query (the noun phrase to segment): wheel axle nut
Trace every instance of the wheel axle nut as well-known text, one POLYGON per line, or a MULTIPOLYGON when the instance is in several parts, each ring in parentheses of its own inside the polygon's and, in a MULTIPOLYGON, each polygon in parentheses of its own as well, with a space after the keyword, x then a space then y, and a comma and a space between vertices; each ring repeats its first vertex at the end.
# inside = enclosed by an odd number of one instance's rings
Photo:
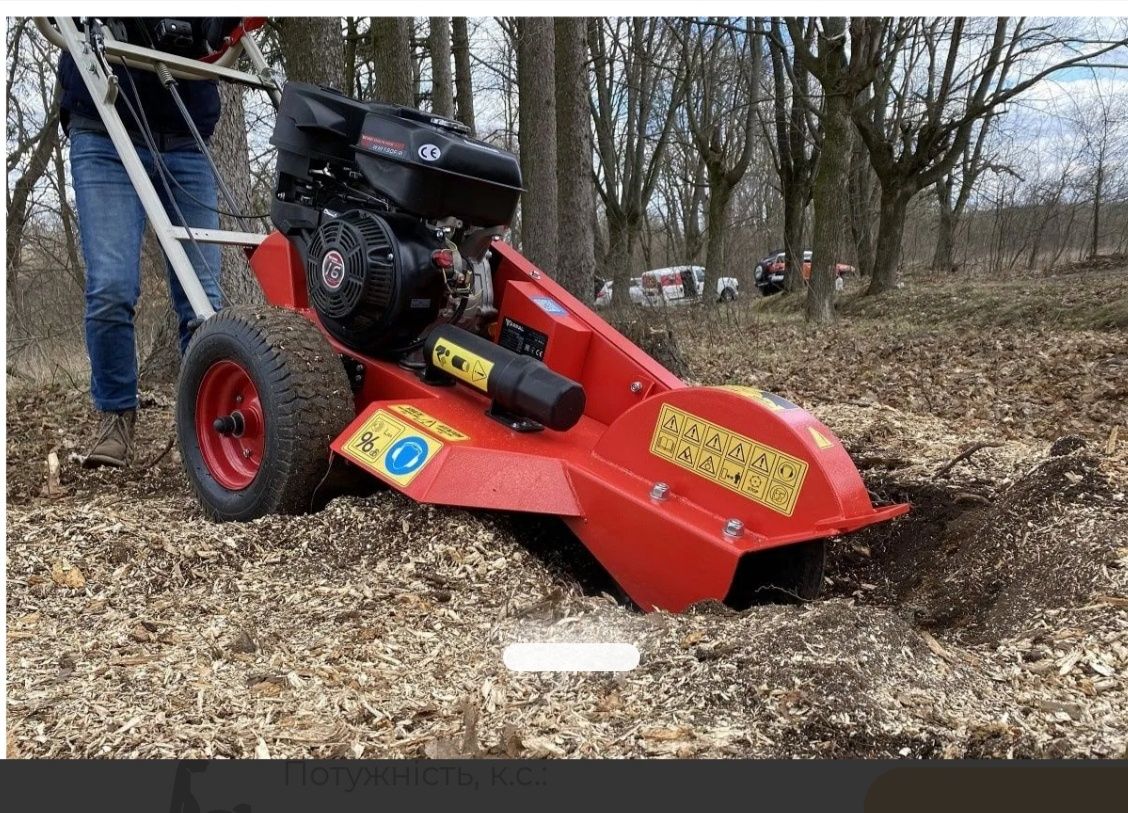
POLYGON ((741 520, 734 518, 727 520, 723 528, 723 533, 727 536, 733 538, 738 538, 742 536, 744 532, 744 524, 741 520))
POLYGON ((651 499, 658 501, 664 501, 669 498, 670 489, 669 484, 662 482, 657 482, 651 487, 650 494, 651 499))

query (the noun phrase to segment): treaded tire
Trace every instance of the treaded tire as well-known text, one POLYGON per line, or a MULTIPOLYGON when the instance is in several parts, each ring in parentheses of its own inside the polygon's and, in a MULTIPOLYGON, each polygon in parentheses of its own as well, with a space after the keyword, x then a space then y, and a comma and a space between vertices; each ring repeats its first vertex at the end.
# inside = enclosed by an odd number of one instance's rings
POLYGON ((222 310, 199 326, 185 354, 179 375, 176 415, 177 436, 185 470, 204 511, 211 519, 245 521, 271 514, 296 514, 310 511, 315 490, 329 469, 330 453, 329 444, 355 416, 352 392, 342 363, 318 328, 297 312, 277 307, 230 307, 222 310), (237 490, 227 489, 212 476, 199 443, 196 427, 197 395, 204 376, 219 361, 233 361, 244 369, 257 391, 262 412, 264 438, 261 465, 248 486, 237 490))

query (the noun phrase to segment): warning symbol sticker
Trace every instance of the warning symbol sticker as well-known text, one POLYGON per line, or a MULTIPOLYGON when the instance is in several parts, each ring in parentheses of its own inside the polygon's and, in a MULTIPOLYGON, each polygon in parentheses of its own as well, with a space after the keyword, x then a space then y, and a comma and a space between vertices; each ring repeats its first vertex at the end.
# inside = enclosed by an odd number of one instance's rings
POLYGON ((432 363, 442 370, 483 391, 487 391, 489 376, 494 366, 493 362, 444 338, 440 338, 435 343, 432 353, 432 363))
POLYGON ((808 431, 812 438, 818 448, 823 449, 833 448, 834 443, 829 439, 813 427, 808 427, 808 431))
POLYGON ((723 454, 730 440, 730 434, 711 426, 706 432, 703 447, 718 454, 723 454))
POLYGON ((683 440, 678 443, 674 461, 688 468, 693 468, 696 463, 699 451, 696 446, 690 444, 683 440))
POLYGON ((699 444, 704 437, 705 427, 704 423, 691 417, 687 416, 686 417, 681 434, 684 439, 692 443, 699 444))
MULTIPOLYGON (((808 469, 807 462, 669 405, 662 405, 649 446, 652 453, 786 516, 792 515, 808 469)), ((781 406, 772 401, 776 409, 794 408, 781 406)))
POLYGON ((655 438, 652 447, 652 451, 657 454, 666 458, 673 459, 677 450, 678 437, 674 434, 666 432, 659 432, 655 438))
POLYGON ((441 438, 452 441, 461 441, 470 440, 469 436, 412 405, 408 404, 398 404, 388 407, 396 412, 411 418, 414 422, 428 429, 441 438))
POLYGON ((442 442, 412 427, 388 411, 379 408, 355 431, 342 447, 342 453, 350 459, 365 466, 391 481, 403 486, 407 486, 443 447, 442 442))

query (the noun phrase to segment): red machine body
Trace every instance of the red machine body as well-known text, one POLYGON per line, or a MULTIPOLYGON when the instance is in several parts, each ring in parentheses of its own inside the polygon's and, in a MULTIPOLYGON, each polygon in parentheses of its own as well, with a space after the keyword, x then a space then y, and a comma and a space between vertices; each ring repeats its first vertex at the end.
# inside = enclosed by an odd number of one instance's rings
MULTIPOLYGON (((363 382, 356 393, 356 420, 332 444, 333 451, 418 502, 559 515, 636 603, 645 609, 680 611, 698 600, 726 598, 741 558, 766 549, 846 533, 905 513, 905 504, 874 508, 853 462, 829 429, 807 412, 774 395, 749 388, 688 387, 509 246, 498 241, 493 284, 499 313, 492 339, 514 322, 536 338, 541 359, 553 370, 582 384, 588 397, 583 418, 569 431, 518 432, 487 416, 490 398, 468 386, 435 386, 395 363, 361 356, 329 337, 336 351, 364 366, 363 382), (396 434, 425 440, 424 464, 397 468, 363 449, 366 427, 383 429, 390 444, 396 434)), ((275 232, 254 253, 250 261, 269 303, 299 310, 316 323, 317 317, 307 304, 304 262, 286 238, 275 232)))

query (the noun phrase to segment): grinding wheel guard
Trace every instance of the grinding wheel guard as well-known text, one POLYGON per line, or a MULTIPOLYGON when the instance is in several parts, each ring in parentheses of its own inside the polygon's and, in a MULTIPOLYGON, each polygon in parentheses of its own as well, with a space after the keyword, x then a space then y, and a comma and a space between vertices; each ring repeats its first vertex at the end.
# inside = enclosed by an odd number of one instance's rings
MULTIPOLYGON (((906 513, 908 505, 873 506, 857 469, 833 432, 809 413, 779 396, 750 387, 688 387, 506 244, 495 243, 494 282, 499 314, 491 340, 506 348, 539 359, 554 372, 581 385, 587 398, 582 417, 568 430, 520 432, 490 416, 491 397, 471 378, 439 386, 391 362, 363 357, 329 338, 355 372, 357 417, 331 444, 334 452, 416 501, 443 505, 549 514, 559 516, 641 608, 679 611, 703 599, 725 599, 743 557, 771 548, 844 534, 906 513)), ((281 236, 270 236, 251 261, 270 299, 316 317, 300 300, 302 265, 281 236)))

